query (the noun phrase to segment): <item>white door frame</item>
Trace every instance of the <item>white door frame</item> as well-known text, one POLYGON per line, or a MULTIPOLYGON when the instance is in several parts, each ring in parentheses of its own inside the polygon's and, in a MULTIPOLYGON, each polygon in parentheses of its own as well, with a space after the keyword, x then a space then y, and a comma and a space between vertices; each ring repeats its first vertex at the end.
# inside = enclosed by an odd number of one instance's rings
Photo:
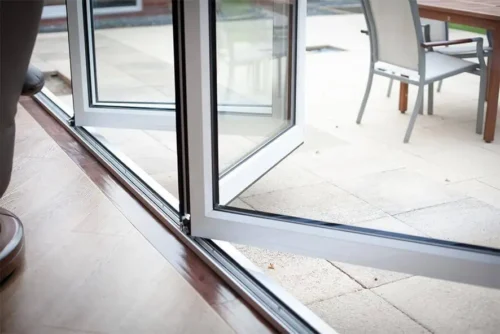
MULTIPOLYGON (((202 171, 199 168, 205 164, 212 162, 211 113, 211 107, 212 100, 210 95, 211 77, 211 58, 208 51, 210 37, 208 19, 208 2, 196 0, 184 2, 185 23, 190 29, 185 29, 186 47, 186 62, 187 66, 186 85, 188 120, 190 134, 188 134, 190 163, 190 173, 191 187, 190 192, 195 196, 212 193, 211 182, 206 182, 213 174, 212 166, 202 171), (199 175, 204 175, 204 179, 198 179, 199 175), (205 163, 200 164, 199 160, 203 159, 205 163)), ((277 164, 300 145, 303 141, 304 112, 304 102, 302 97, 299 93, 293 104, 297 111, 293 125, 233 169, 220 179, 220 186, 219 197, 220 203, 226 204, 277 164)), ((301 90, 303 71, 303 55, 298 51, 296 62, 296 89, 301 90)), ((301 34, 297 50, 305 49, 304 38, 301 34)), ((201 198, 192 199, 192 203, 200 203, 201 198)), ((195 214, 196 219, 201 217, 195 214)))
MULTIPOLYGON (((174 104, 157 104, 117 102, 98 102, 95 90, 94 63, 91 49, 93 34, 86 30, 91 30, 93 18, 87 5, 89 0, 68 2, 68 27, 70 47, 74 111, 74 125, 82 126, 136 129, 172 131, 176 130, 176 116, 174 104)), ((261 150, 245 158, 245 164, 236 163, 230 172, 224 174, 221 179, 221 202, 227 203, 258 179, 303 142, 302 125, 303 117, 297 116, 293 127, 272 144, 271 149, 261 150)), ((218 107, 218 111, 223 113, 227 123, 242 124, 243 118, 268 117, 272 116, 257 115, 259 108, 254 106, 238 106, 234 109, 227 105, 218 107), (230 112, 237 109, 241 112, 230 112)), ((246 127, 249 135, 256 135, 265 130, 257 126, 252 126, 250 121, 246 127)), ((226 126, 223 133, 228 134, 243 130, 237 127, 226 126)))
MULTIPOLYGON (((74 115, 75 125, 82 126, 141 129, 175 131, 175 103, 146 103, 116 102, 105 102, 97 101, 97 90, 96 77, 91 73, 95 73, 95 67, 92 47, 93 43, 93 35, 91 31, 93 16, 88 5, 89 0, 67 1, 68 27, 71 63, 71 74, 74 103, 74 115), (84 30, 87 25, 89 31, 84 30)), ((227 118, 234 118, 236 123, 241 123, 241 117, 272 117, 271 106, 267 112, 262 106, 222 104, 218 106, 220 112, 227 118)), ((105 14, 101 9, 96 9, 96 13, 105 14)), ((259 129, 255 128, 254 135, 259 135, 259 129)), ((124 6, 123 10, 133 10, 124 6)), ((228 134, 233 130, 228 129, 228 134)))
POLYGON ((92 43, 92 33, 85 30, 85 25, 91 28, 93 16, 88 13, 90 9, 86 4, 89 0, 67 1, 68 24, 71 64, 71 74, 73 93, 75 126, 86 126, 143 129, 156 130, 175 130, 175 108, 173 104, 110 103, 96 103, 95 88, 95 77, 89 73, 94 73, 94 66, 93 61, 87 61, 93 51, 88 49, 92 43), (92 96, 89 94, 89 88, 92 96))
MULTIPOLYGON (((186 57, 187 70, 186 79, 188 108, 187 114, 188 128, 190 193, 190 220, 191 234, 195 236, 227 241, 343 262, 383 269, 496 288, 500 288, 500 252, 482 247, 467 248, 452 242, 446 243, 419 237, 412 237, 400 234, 326 223, 224 207, 224 202, 217 203, 214 197, 214 182, 213 173, 214 163, 212 153, 211 100, 210 88, 211 82, 209 46, 209 6, 206 0, 193 0, 184 2, 184 29, 187 42, 186 57)), ((306 2, 299 0, 298 39, 298 50, 303 50, 297 54, 297 108, 303 107, 303 66, 305 51, 304 39, 306 2)))

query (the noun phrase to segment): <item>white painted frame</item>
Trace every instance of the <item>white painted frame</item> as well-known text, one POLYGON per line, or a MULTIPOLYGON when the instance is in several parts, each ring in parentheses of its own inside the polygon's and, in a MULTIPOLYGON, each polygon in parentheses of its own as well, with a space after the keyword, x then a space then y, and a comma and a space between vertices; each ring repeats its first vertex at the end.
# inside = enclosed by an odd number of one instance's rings
MULTIPOLYGON (((83 20, 87 20, 87 26, 91 26, 92 15, 84 14, 84 1, 88 3, 88 0, 67 2, 69 42, 70 48, 72 83, 74 104, 74 120, 76 126, 87 126, 121 128, 160 130, 175 130, 175 109, 171 109, 172 104, 158 104, 108 103, 94 103, 95 96, 89 96, 89 84, 95 88, 94 76, 89 74, 94 72, 92 60, 88 62, 90 68, 87 67, 87 59, 92 51, 86 48, 86 39, 92 39, 92 34, 85 31, 83 20), (148 106, 156 108, 151 110, 148 106)), ((92 95, 96 92, 92 89, 92 95)))
MULTIPOLYGON (((186 40, 190 41, 186 46, 187 73, 186 77, 188 110, 187 108, 189 157, 190 193, 190 211, 191 234, 195 236, 227 241, 343 262, 406 273, 496 288, 500 288, 500 253, 478 248, 473 249, 451 244, 445 245, 427 239, 411 237, 399 234, 383 233, 369 229, 353 228, 296 220, 282 216, 276 217, 262 215, 258 213, 233 211, 214 206, 213 177, 211 113, 209 38, 209 11, 208 2, 204 0, 193 0, 184 2, 185 12, 186 40)), ((304 42, 306 1, 298 0, 299 12, 297 44, 298 42, 297 69, 296 108, 303 108, 303 87, 305 47, 304 42)), ((272 147, 272 142, 263 151, 272 147)), ((299 125, 304 120, 298 119, 299 125)), ((278 142, 283 136, 274 141, 278 142)), ((247 161, 242 164, 255 162, 247 161)), ((255 160, 256 167, 259 161, 255 160)))
MULTIPOLYGON (((102 8, 96 9, 95 15, 105 15, 112 14, 129 13, 140 12, 143 8, 143 0, 135 0, 137 5, 131 6, 124 6, 116 7, 102 8)), ((44 6, 42 14, 42 20, 46 19, 50 19, 65 18, 67 14, 66 11, 66 5, 55 5, 51 6, 44 6)), ((67 2, 75 2, 78 0, 71 0, 67 2)))
MULTIPOLYGON (((89 89, 89 85, 96 88, 95 77, 89 74, 94 72, 92 61, 87 62, 87 58, 91 56, 86 46, 86 38, 91 45, 91 34, 85 30, 84 20, 87 20, 87 27, 91 26, 92 15, 84 12, 85 8, 82 2, 71 1, 67 3, 68 9, 68 31, 69 35, 74 106, 74 120, 76 126, 81 126, 175 131, 176 125, 175 104, 157 104, 117 102, 97 102, 94 89, 89 89)), ((302 125, 303 117, 297 116, 295 122, 297 124, 280 136, 264 149, 252 152, 245 159, 245 164, 237 162, 233 168, 221 178, 221 199, 223 203, 227 203, 258 179, 300 145, 303 141, 302 125)), ((243 112, 230 112, 232 106, 220 106, 219 110, 226 114, 225 117, 234 117, 236 122, 247 114, 251 117, 256 114, 258 107, 244 106, 237 108, 243 112)), ((251 133, 255 135, 261 134, 259 128, 250 128, 251 133)), ((227 129, 224 133, 231 133, 233 129, 227 129)), ((266 117, 261 115, 256 117, 266 117)))
MULTIPOLYGON (((209 51, 209 45, 208 2, 199 0, 185 2, 185 21, 189 29, 185 29, 186 40, 190 41, 186 46, 186 58, 187 75, 186 80, 188 123, 192 124, 188 130, 192 136, 188 139, 190 150, 190 166, 198 165, 200 158, 207 159, 204 163, 211 162, 211 149, 212 145, 211 130, 210 62, 209 51), (204 10, 203 15, 197 11, 204 10), (196 23, 189 21, 194 19, 196 23)), ((304 111, 304 104, 303 97, 299 94, 294 102, 296 111, 294 124, 251 155, 221 178, 219 191, 220 203, 226 204, 252 184, 303 143, 304 111)), ((304 63, 303 55, 298 51, 296 70, 296 90, 301 91, 304 63)), ((195 177, 190 179, 193 186, 190 191, 197 194, 206 193, 211 187, 202 190, 198 188, 202 185, 210 186, 206 183, 198 183, 195 177)), ((304 34, 298 38, 297 50, 305 50, 304 34)), ((212 172, 211 168, 202 172, 209 172, 203 180, 207 182, 212 172)), ((301 7, 304 17, 301 24, 305 24, 305 5, 301 7)), ((193 172, 189 171, 194 175, 199 173, 193 172)))
MULTIPOLYGON (((88 3, 86 9, 90 11, 89 0, 67 1, 69 43, 70 47, 71 68, 74 103, 74 118, 76 126, 87 126, 102 127, 175 131, 175 103, 135 103, 119 101, 113 102, 105 102, 97 101, 96 90, 92 87, 97 87, 95 75, 88 75, 94 72, 94 61, 87 62, 87 59, 92 59, 92 51, 86 45, 86 39, 91 46, 93 36, 89 31, 85 31, 84 21, 87 20, 87 27, 91 26, 92 15, 84 10, 84 2, 88 3)), ((235 118, 256 116, 261 117, 272 116, 271 106, 268 111, 262 106, 240 105, 230 105, 224 104, 219 106, 219 112, 235 118)), ((123 7, 121 12, 132 11, 131 7, 123 7)), ((254 135, 260 135, 259 129, 255 129, 254 135)), ((101 14, 106 12, 95 10, 101 14)))

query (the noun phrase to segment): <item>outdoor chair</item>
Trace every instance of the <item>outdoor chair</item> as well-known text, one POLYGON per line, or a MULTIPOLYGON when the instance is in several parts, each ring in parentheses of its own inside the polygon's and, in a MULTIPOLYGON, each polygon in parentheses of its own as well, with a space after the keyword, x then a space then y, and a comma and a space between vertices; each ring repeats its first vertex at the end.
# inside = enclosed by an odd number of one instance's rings
MULTIPOLYGON (((423 35, 426 42, 449 41, 449 26, 447 22, 436 20, 422 18, 421 22, 424 28, 429 27, 429 32, 428 36, 423 35)), ((434 48, 433 51, 456 57, 463 59, 477 58, 478 56, 475 45, 467 44, 444 46, 434 48)), ((489 57, 492 52, 492 36, 491 31, 487 31, 486 35, 488 40, 488 46, 484 46, 483 50, 485 57, 489 57)), ((387 97, 390 97, 394 80, 391 78, 388 90, 387 97)), ((441 91, 443 81, 440 80, 437 88, 437 92, 441 91)))
POLYGON ((366 90, 356 122, 360 125, 367 103, 375 74, 394 79, 398 81, 418 86, 418 92, 414 109, 411 115, 404 139, 405 144, 409 141, 417 117, 423 105, 424 89, 427 84, 429 89, 428 100, 428 113, 433 114, 433 98, 434 82, 463 73, 471 73, 480 75, 479 96, 478 100, 476 130, 478 134, 482 134, 486 86, 486 67, 484 55, 483 41, 481 37, 437 42, 425 42, 423 34, 417 0, 362 0, 362 6, 364 11, 370 38, 371 54, 369 73, 366 90), (438 47, 464 44, 475 43, 479 64, 434 51, 432 50, 438 47))

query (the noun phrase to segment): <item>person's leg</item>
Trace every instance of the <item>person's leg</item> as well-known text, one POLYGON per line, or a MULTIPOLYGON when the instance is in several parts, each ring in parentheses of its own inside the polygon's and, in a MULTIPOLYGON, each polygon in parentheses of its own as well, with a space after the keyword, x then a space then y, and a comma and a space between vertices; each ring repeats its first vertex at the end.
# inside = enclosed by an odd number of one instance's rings
POLYGON ((17 105, 24 83, 36 37, 38 33, 39 24, 43 7, 43 0, 18 1, 14 0, 0 0, 0 7, 0 121, 0 198, 9 184, 12 167, 15 131, 15 116, 17 109, 17 105))
MULTIPOLYGON (((6 192, 11 176, 14 150, 15 128, 15 117, 17 110, 17 104, 24 87, 30 87, 24 85, 27 77, 29 63, 38 31, 43 5, 43 0, 0 0, 0 198, 6 192)), ((23 227, 20 221, 14 214, 0 208, 0 282, 10 275, 22 262, 24 250, 24 244, 23 227)))

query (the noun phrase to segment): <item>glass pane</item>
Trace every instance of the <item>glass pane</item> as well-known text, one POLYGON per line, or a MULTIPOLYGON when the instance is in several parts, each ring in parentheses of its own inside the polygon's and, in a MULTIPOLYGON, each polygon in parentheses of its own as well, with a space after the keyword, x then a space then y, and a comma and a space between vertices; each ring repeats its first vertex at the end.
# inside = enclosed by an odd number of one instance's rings
POLYGON ((43 72, 45 80, 45 89, 47 89, 55 96, 59 103, 65 106, 64 110, 72 114, 73 99, 72 95, 70 62, 68 32, 66 18, 66 0, 45 0, 43 13, 49 17, 42 16, 39 31, 31 59, 31 64, 39 69, 43 72))
MULTIPOLYGON (((359 1, 321 1, 309 3, 309 14, 307 18, 307 44, 304 91, 297 94, 305 94, 307 116, 304 144, 239 196, 233 205, 244 205, 252 210, 331 223, 340 226, 351 225, 359 228, 386 231, 429 239, 435 242, 459 243, 500 249, 500 148, 500 138, 487 145, 481 135, 476 133, 480 84, 480 76, 474 73, 455 75, 444 80, 441 91, 437 92, 438 80, 431 89, 435 100, 427 98, 429 86, 425 87, 424 115, 420 115, 416 105, 418 87, 410 84, 406 112, 400 112, 400 81, 419 73, 399 67, 383 73, 394 73, 395 82, 388 98, 389 79, 382 75, 375 75, 361 124, 356 123, 367 85, 370 66, 370 38, 375 36, 359 33, 368 27, 359 1), (414 111, 417 118, 409 144, 403 141, 411 115, 414 111)), ((487 35, 464 25, 449 27, 449 39, 482 38, 488 46, 487 35)), ((475 67, 479 66, 477 58, 462 60, 439 53, 427 54, 447 64, 475 67)), ((385 30, 403 31, 397 27, 401 20, 391 20, 385 30)), ((391 37, 378 32, 377 41, 384 45, 390 42, 391 37)), ((245 28, 250 35, 261 25, 254 24, 245 28)), ((467 48, 474 54, 477 45, 471 43, 460 47, 467 48)), ((419 39, 417 31, 413 29, 408 38, 419 39)), ((425 66, 436 66, 431 61, 425 66)), ((443 22, 437 23, 446 28, 443 22)))
POLYGON ((178 198, 178 183, 176 135, 175 131, 157 131, 130 129, 94 128, 87 127, 93 134, 98 135, 98 139, 103 141, 110 148, 121 154, 119 158, 152 188, 170 204, 173 205, 172 200, 176 201, 178 198), (121 158, 126 156, 126 160, 121 158))
MULTIPOLYGON (((93 7, 92 12, 95 52, 95 85, 98 102, 175 103, 174 52, 173 30, 171 8, 164 3, 144 2, 142 13, 117 13, 112 17, 100 15, 99 8, 93 7)), ((176 131, 155 131, 132 129, 120 129, 100 127, 87 128, 110 148, 119 153, 117 156, 156 192, 172 205, 177 201, 178 193, 176 131)), ((106 3, 106 1, 92 0, 93 5, 106 3)))
MULTIPOLYGON (((176 131, 152 131, 129 129, 113 129, 98 127, 100 128, 88 128, 99 140, 103 139, 116 152, 120 152, 119 158, 125 157, 124 162, 157 192, 162 196, 167 193, 164 198, 172 204, 172 196, 175 201, 178 196, 176 139, 176 131)), ((120 54, 117 49, 113 49, 119 41, 119 37, 126 33, 130 38, 121 41, 131 44, 133 49, 140 48, 131 42, 141 41, 141 37, 158 32, 172 32, 171 17, 170 9, 162 7, 159 13, 157 6, 144 4, 146 12, 132 15, 125 13, 118 13, 105 17, 99 17, 99 22, 109 28, 98 30, 104 37, 99 39, 101 45, 97 49, 103 64, 106 62, 113 63, 112 58, 116 60, 113 66, 122 69, 125 75, 131 75, 138 71, 146 71, 149 67, 141 66, 140 60, 147 63, 148 50, 143 54, 134 53, 128 59, 126 54, 120 54), (168 17, 158 26, 150 26, 158 15, 168 17), (105 46, 105 38, 109 32, 109 45, 105 46), (127 62, 139 58, 139 62, 127 62)), ((44 72, 46 82, 45 87, 54 95, 56 103, 66 106, 65 110, 72 112, 73 100, 71 85, 71 78, 68 36, 65 14, 60 18, 42 19, 33 54, 30 62, 44 72)), ((118 81, 113 83, 124 90, 116 92, 117 99, 123 101, 132 101, 135 96, 118 81)), ((164 35, 165 44, 173 46, 173 33, 164 35)), ((155 96, 148 93, 140 96, 145 100, 151 102, 155 96)), ((98 72, 104 68, 101 66, 96 68, 99 77, 106 77, 98 72)), ((157 54, 164 59, 170 59, 169 55, 157 54)), ((147 46, 147 41, 142 39, 141 46, 147 46)), ((66 6, 62 5, 63 15, 66 11, 66 6)), ((158 63, 150 63, 152 69, 158 63)), ((54 0, 50 4, 59 4, 54 0)))
POLYGON ((115 14, 111 16, 99 14, 101 9, 107 2, 100 0, 91 0, 91 29, 90 34, 93 42, 90 46, 89 52, 91 59, 94 63, 94 102, 126 102, 175 103, 173 41, 172 16, 169 7, 165 5, 145 4, 146 8, 138 14, 124 12, 115 14))
POLYGON ((218 120, 219 124, 219 169, 221 173, 230 168, 285 129, 293 124, 289 101, 290 65, 291 60, 290 43, 293 28, 290 22, 293 22, 294 6, 285 2, 279 3, 255 4, 249 1, 233 0, 217 1, 216 37, 217 43, 217 73, 218 85, 217 96, 219 107, 218 120))

